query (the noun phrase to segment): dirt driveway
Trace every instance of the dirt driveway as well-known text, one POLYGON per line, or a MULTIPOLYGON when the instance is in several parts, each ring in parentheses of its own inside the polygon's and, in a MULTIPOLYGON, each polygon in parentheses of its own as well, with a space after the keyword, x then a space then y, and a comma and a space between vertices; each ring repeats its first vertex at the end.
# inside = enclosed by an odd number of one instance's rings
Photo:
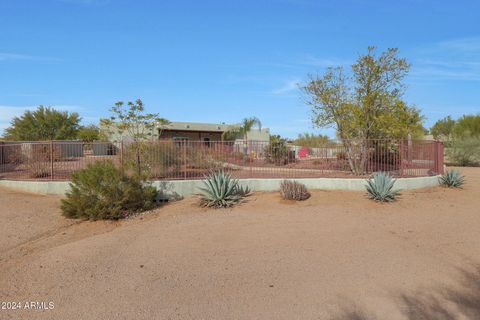
POLYGON ((169 204, 146 215, 121 222, 77 222, 61 217, 57 197, 32 195, 0 190, 0 301, 24 302, 28 301, 53 302, 54 308, 49 310, 0 310, 0 319, 334 319, 350 320, 371 319, 480 319, 480 168, 466 168, 467 184, 463 190, 435 188, 403 192, 399 202, 384 205, 371 202, 360 192, 313 191, 311 199, 301 203, 283 202, 276 193, 264 193, 253 195, 247 203, 230 210, 208 210, 198 208, 195 198, 169 204))

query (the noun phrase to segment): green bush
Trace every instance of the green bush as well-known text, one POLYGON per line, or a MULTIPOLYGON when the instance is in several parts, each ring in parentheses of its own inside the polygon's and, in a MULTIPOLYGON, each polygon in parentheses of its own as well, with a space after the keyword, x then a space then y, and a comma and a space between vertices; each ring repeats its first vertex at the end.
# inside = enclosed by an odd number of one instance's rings
POLYGON ((276 165, 285 165, 289 163, 295 162, 295 152, 288 149, 287 141, 279 136, 270 136, 270 141, 268 145, 264 149, 265 158, 268 163, 272 163, 276 165))
POLYGON ((467 137, 463 138, 456 138, 448 144, 448 148, 446 149, 446 153, 449 161, 453 164, 461 166, 475 166, 480 165, 480 137, 467 137))
POLYGON ((66 195, 66 199, 62 199, 61 208, 64 216, 71 218, 77 218, 95 220, 103 219, 114 220, 124 218, 132 214, 153 208, 155 205, 155 199, 157 195, 157 191, 155 187, 148 185, 142 180, 138 178, 128 176, 115 166, 111 161, 98 161, 77 172, 72 175, 71 189, 66 195))
POLYGON ((162 177, 170 175, 174 175, 180 172, 183 158, 183 153, 181 148, 172 141, 151 141, 145 142, 134 142, 126 146, 124 156, 124 164, 130 169, 137 173, 141 173, 148 177, 162 177))

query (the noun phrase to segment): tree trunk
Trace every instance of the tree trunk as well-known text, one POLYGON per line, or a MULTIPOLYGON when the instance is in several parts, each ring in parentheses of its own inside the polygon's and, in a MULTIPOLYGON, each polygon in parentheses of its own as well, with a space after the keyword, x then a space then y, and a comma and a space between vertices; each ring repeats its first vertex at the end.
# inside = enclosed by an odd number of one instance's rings
POLYGON ((351 143, 349 141, 343 140, 343 143, 345 150, 347 160, 350 167, 351 172, 357 175, 357 171, 354 160, 355 159, 355 155, 352 149, 351 143))
POLYGON ((343 140, 343 144, 345 149, 347 159, 351 172, 355 175, 363 175, 365 172, 365 167, 368 159, 368 146, 365 144, 369 144, 365 141, 361 141, 358 146, 347 140, 343 140))

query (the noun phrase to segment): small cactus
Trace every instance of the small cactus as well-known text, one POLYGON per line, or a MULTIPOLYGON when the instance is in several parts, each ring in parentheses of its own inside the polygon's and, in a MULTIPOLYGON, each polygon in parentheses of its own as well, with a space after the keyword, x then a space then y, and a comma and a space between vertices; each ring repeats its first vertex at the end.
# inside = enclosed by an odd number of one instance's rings
POLYGON ((301 183, 295 181, 283 180, 281 183, 280 188, 280 192, 283 199, 288 200, 299 200, 299 201, 308 199, 310 196, 310 194, 307 189, 305 185, 301 183))

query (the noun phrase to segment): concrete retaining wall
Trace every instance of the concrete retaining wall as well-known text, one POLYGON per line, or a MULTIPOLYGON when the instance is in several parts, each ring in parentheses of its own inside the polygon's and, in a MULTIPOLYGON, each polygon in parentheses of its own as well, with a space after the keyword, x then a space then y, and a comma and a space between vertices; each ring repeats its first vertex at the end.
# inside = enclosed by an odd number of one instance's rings
MULTIPOLYGON (((0 180, 0 186, 8 187, 16 190, 42 194, 46 194, 63 195, 69 188, 69 181, 24 181, 0 180)), ((317 189, 324 190, 351 190, 364 191, 366 183, 364 179, 323 178, 312 178, 308 179, 296 179, 294 180, 303 183, 311 190, 317 189)), ((162 192, 160 198, 164 199, 169 198, 179 198, 195 194, 203 184, 201 180, 183 180, 178 181, 154 181, 153 185, 162 192)), ((398 189, 416 189, 438 185, 438 176, 430 177, 402 178, 397 179, 395 186, 398 189)), ((279 189, 280 184, 283 179, 241 179, 240 183, 254 191, 274 191, 279 189)))

